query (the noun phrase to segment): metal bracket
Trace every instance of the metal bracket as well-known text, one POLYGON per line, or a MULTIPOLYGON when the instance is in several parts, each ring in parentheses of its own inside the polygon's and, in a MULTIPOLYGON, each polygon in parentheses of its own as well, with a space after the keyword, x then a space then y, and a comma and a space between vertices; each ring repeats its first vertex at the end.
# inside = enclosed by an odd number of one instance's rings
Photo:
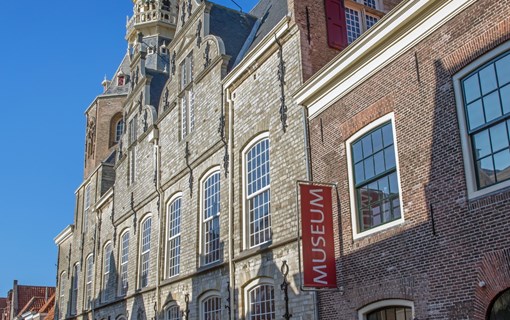
POLYGON ((184 319, 185 320, 189 320, 189 312, 190 314, 189 305, 189 295, 187 292, 185 295, 185 310, 181 312, 184 319))
POLYGON ((284 279, 281 285, 281 289, 284 293, 285 307, 285 314, 282 316, 287 320, 289 320, 292 316, 293 315, 289 313, 289 305, 288 288, 289 284, 287 280, 287 277, 289 272, 289 268, 286 260, 283 260, 282 266, 281 267, 281 271, 284 276, 284 279))
POLYGON ((279 48, 278 51, 279 62, 278 69, 278 77, 281 95, 280 100, 281 104, 280 105, 280 119, 282 124, 282 128, 283 132, 286 132, 287 124, 287 108, 285 100, 285 75, 286 71, 285 62, 283 58, 283 49, 282 45, 275 35, 275 40, 279 48))

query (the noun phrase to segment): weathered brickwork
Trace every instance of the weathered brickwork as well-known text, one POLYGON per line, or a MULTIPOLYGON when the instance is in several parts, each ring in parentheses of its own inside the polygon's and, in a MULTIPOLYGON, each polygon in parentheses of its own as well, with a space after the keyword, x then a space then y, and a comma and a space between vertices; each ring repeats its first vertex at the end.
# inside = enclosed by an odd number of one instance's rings
POLYGON ((313 179, 317 181, 338 183, 341 210, 335 221, 337 273, 342 289, 342 293, 324 293, 319 296, 321 319, 358 319, 358 310, 370 304, 387 299, 399 299, 413 301, 415 319, 486 319, 486 313, 495 297, 510 286, 507 257, 510 244, 508 237, 509 200, 508 189, 476 199, 468 198, 453 82, 452 77, 465 66, 510 39, 508 19, 510 1, 477 1, 311 120, 310 124, 312 151, 313 179), (390 113, 394 113, 404 223, 364 237, 353 239, 353 225, 351 211, 346 140, 372 122, 390 113))

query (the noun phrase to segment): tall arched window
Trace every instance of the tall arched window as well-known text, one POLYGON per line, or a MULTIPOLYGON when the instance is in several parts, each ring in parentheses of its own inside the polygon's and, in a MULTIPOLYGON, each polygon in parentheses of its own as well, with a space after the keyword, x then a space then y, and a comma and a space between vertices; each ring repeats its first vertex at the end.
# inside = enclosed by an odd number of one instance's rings
POLYGON ((128 287, 128 265, 129 243, 130 235, 129 230, 121 235, 120 247, 119 251, 120 261, 120 272, 119 291, 119 295, 125 295, 127 291, 128 287))
POLYGON ((76 263, 73 268, 72 286, 71 295, 71 314, 74 314, 73 315, 77 313, 77 305, 78 287, 79 277, 80 267, 79 263, 76 263))
POLYGON ((112 251, 112 246, 111 242, 109 242, 105 245, 104 249, 103 266, 103 274, 102 293, 102 297, 101 297, 103 302, 107 301, 108 299, 107 289, 111 286, 111 273, 112 251))
POLYGON ((85 298, 85 308, 89 310, 91 306, 92 292, 93 270, 93 265, 94 261, 93 256, 91 253, 87 258, 86 263, 86 277, 85 298))
POLYGON ((201 243, 203 259, 202 263, 206 265, 220 260, 220 191, 220 171, 215 171, 206 178, 202 185, 202 231, 201 235, 202 239, 201 243))
POLYGON ((151 226, 152 220, 150 216, 143 221, 142 220, 141 229, 141 240, 140 263, 140 287, 143 288, 148 286, 148 280, 150 265, 151 238, 151 226))
POLYGON ((115 143, 119 142, 119 141, 121 137, 124 132, 124 120, 122 119, 120 119, 117 123, 115 127, 115 134, 114 141, 115 143))
POLYGON ((247 212, 246 211, 247 231, 248 238, 247 241, 247 247, 253 247, 272 240, 270 202, 270 180, 269 139, 267 133, 260 136, 251 144, 247 147, 247 151, 244 154, 244 159, 245 193, 247 212))
POLYGON ((167 236, 167 277, 171 277, 179 274, 180 270, 180 238, 181 230, 180 232, 181 224, 181 197, 178 197, 169 204, 167 211, 167 219, 168 223, 167 236))
POLYGON ((221 313, 222 307, 221 298, 217 292, 212 292, 200 300, 200 308, 201 310, 200 319, 205 320, 221 320, 221 313))
POLYGON ((178 305, 174 304, 172 304, 165 309, 165 320, 181 320, 180 314, 181 315, 178 305))
POLYGON ((271 320, 276 319, 275 310, 275 302, 274 285, 266 283, 262 283, 251 288, 247 293, 248 303, 248 319, 253 320, 257 320, 262 319, 271 320))
POLYGON ((64 319, 65 318, 67 313, 65 300, 66 294, 65 289, 66 291, 66 284, 67 274, 64 270, 61 275, 60 277, 59 290, 60 288, 59 309, 59 315, 60 319, 64 319))

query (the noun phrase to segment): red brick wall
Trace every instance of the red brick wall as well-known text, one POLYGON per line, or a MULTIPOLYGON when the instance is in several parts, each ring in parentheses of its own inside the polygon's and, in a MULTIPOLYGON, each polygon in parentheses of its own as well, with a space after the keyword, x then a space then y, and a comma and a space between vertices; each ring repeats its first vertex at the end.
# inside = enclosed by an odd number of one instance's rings
POLYGON ((477 2, 312 120, 310 124, 314 181, 338 182, 341 211, 335 226, 339 241, 336 246, 338 279, 345 292, 319 294, 321 319, 357 319, 357 310, 371 303, 386 299, 405 299, 414 301, 416 319, 484 319, 490 303, 499 292, 510 286, 510 274, 508 265, 510 202, 510 189, 475 200, 468 200, 452 78, 455 73, 481 55, 510 39, 510 0, 486 0, 477 2), (405 221, 402 225, 353 241, 345 140, 372 121, 390 112, 394 113, 405 221), (482 288, 477 284, 482 280, 488 284, 482 288))

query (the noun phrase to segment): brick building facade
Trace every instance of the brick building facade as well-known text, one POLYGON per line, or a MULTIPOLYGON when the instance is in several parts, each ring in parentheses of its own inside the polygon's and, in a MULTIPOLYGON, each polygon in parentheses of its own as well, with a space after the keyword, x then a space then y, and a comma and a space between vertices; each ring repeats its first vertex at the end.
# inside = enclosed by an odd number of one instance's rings
POLYGON ((510 268, 510 240, 508 233, 510 212, 508 171, 510 167, 508 112, 510 108, 510 19, 510 1, 443 0, 439 1, 405 1, 339 55, 321 72, 312 77, 296 94, 296 101, 307 108, 310 122, 311 159, 314 182, 337 183, 339 202, 334 224, 336 239, 336 266, 340 292, 319 294, 321 319, 510 319, 510 268))

